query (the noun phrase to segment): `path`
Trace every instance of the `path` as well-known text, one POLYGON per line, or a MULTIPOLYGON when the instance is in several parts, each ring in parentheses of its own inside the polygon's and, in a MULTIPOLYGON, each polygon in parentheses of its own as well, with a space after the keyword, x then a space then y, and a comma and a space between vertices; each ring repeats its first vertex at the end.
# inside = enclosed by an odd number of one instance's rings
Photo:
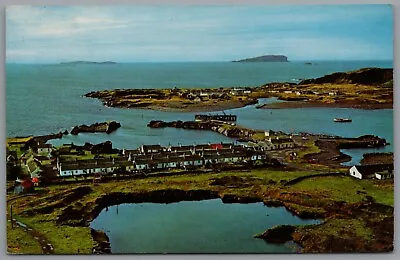
MULTIPOLYGON (((17 225, 20 229, 21 228, 35 239, 40 245, 44 254, 55 254, 54 249, 54 248, 47 238, 37 230, 25 224, 20 221, 18 221, 14 218, 12 219, 13 225, 17 225)), ((17 197, 7 200, 7 203, 18 198, 24 197, 30 195, 22 195, 24 196, 17 197)), ((10 213, 7 205, 6 215, 8 220, 10 219, 10 213)))

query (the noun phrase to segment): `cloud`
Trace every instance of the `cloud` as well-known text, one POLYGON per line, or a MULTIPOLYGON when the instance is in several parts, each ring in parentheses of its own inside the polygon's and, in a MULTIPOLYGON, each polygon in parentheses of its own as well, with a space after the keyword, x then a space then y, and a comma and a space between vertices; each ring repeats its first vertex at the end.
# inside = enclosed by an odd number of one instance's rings
POLYGON ((27 62, 32 61, 55 62, 71 59, 88 59, 99 60, 104 58, 120 61, 180 61, 231 60, 248 56, 279 53, 287 55, 292 59, 360 59, 389 58, 393 57, 392 12, 390 7, 382 5, 372 6, 314 6, 309 6, 53 6, 49 7, 31 6, 14 6, 7 8, 6 49, 7 61, 27 62))

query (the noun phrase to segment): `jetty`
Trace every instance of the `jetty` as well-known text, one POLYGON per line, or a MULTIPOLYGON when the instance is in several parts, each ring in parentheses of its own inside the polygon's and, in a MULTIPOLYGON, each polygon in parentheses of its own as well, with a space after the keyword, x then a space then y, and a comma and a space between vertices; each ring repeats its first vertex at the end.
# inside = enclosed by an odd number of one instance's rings
POLYGON ((236 122, 237 120, 237 115, 233 115, 229 114, 230 115, 222 114, 213 114, 215 115, 207 114, 196 114, 195 116, 195 120, 198 121, 211 121, 213 120, 227 122, 236 122))

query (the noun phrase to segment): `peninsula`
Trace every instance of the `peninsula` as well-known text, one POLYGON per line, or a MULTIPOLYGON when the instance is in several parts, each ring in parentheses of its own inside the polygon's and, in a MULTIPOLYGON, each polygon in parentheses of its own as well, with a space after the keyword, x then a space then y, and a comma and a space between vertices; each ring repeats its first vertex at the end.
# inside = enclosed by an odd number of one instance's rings
POLYGON ((142 108, 166 111, 182 111, 186 112, 215 111, 242 107, 257 104, 259 98, 276 97, 287 102, 279 102, 266 105, 261 104, 256 108, 327 107, 340 107, 370 109, 393 108, 393 69, 385 68, 366 68, 354 71, 334 73, 314 79, 306 79, 298 83, 288 82, 273 82, 258 86, 215 88, 184 88, 156 89, 120 89, 96 91, 85 94, 84 97, 99 98, 105 106, 127 108, 142 108))
POLYGON ((254 58, 249 58, 233 61, 231 62, 288 62, 288 58, 286 56, 282 55, 262 55, 264 56, 252 57, 254 58))

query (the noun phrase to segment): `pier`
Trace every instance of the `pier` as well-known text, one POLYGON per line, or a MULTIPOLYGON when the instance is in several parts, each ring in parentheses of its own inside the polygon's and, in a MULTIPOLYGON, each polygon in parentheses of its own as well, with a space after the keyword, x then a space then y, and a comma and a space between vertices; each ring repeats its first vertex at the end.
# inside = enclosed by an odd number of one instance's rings
POLYGON ((215 115, 197 114, 195 116, 195 120, 198 121, 209 121, 214 120, 226 122, 233 122, 237 121, 237 115, 216 114, 215 115))

